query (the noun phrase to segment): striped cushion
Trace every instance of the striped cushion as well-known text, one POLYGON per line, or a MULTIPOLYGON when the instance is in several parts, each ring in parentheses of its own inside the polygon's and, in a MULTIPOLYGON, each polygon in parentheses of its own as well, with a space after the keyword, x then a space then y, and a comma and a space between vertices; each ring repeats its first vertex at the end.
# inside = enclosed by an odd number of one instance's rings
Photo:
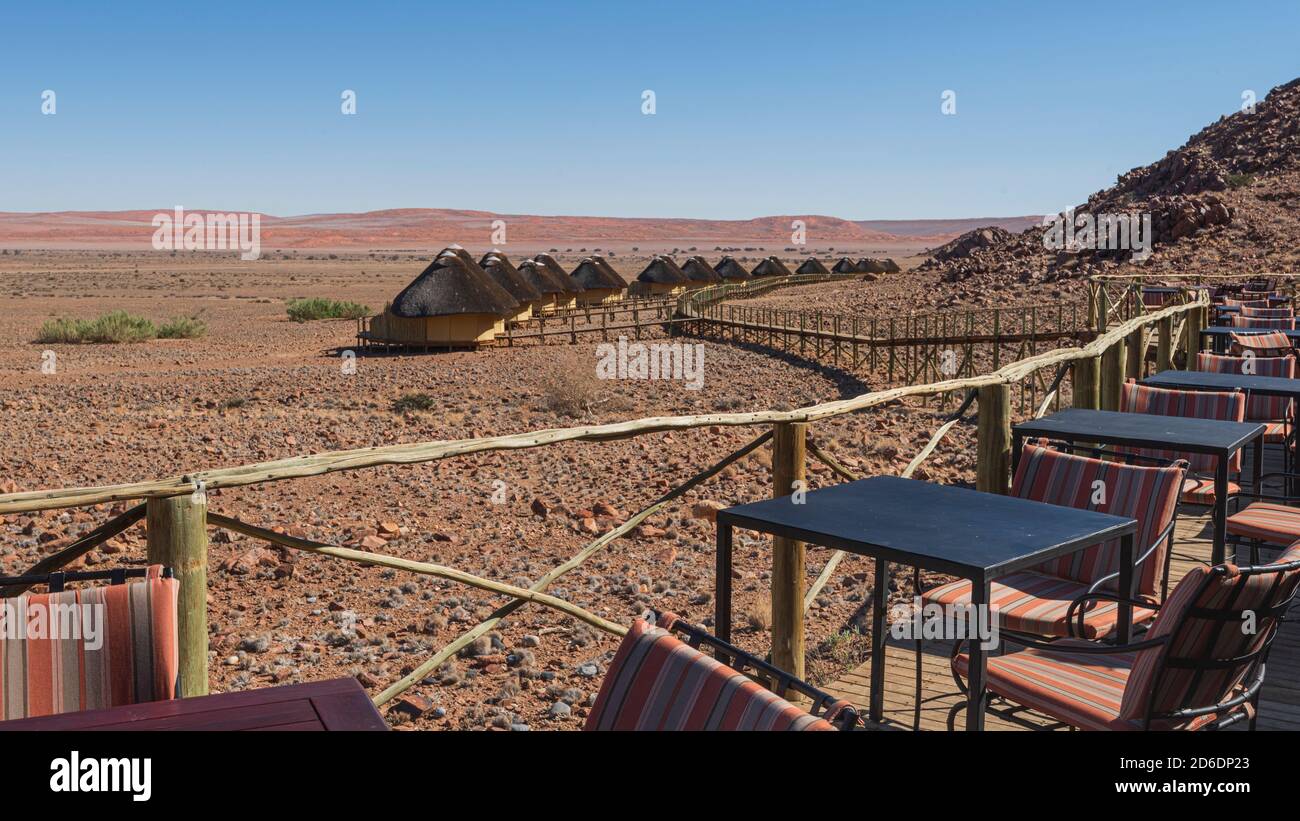
MULTIPOLYGON (((1191 669, 1169 665, 1170 658, 1208 661, 1233 659, 1258 650, 1267 639, 1277 619, 1262 612, 1288 599, 1300 581, 1300 569, 1279 576, 1275 574, 1239 575, 1230 564, 1227 575, 1213 575, 1204 567, 1193 568, 1180 582, 1152 626, 1147 638, 1170 637, 1164 646, 1140 652, 1120 708, 1121 718, 1138 719, 1150 710, 1154 715, 1187 708, 1209 706, 1227 699, 1250 671, 1249 664, 1226 665, 1213 669, 1191 669), (1253 631, 1240 630, 1240 624, 1202 617, 1191 611, 1191 607, 1211 611, 1260 611, 1253 631)), ((1295 543, 1275 561, 1279 564, 1300 559, 1300 542, 1295 543)))
MULTIPOLYGON (((1245 395, 1240 392, 1221 392, 1170 390, 1140 385, 1130 379, 1122 387, 1120 410, 1126 412, 1243 422, 1245 409, 1245 395)), ((1217 457, 1209 454, 1194 454, 1144 448, 1121 447, 1116 450, 1166 461, 1185 458, 1193 471, 1213 471, 1216 467, 1217 457)), ((1243 455, 1239 449, 1229 460, 1229 471, 1240 472, 1243 455)))
POLYGON ((1275 422, 1267 422, 1264 437, 1264 442, 1269 444, 1282 443, 1289 441, 1291 432, 1289 422, 1281 421, 1275 422))
POLYGON ((1267 296, 1260 298, 1243 299, 1237 298, 1225 298, 1223 302, 1224 306, 1243 308, 1249 307, 1258 308, 1264 308, 1269 306, 1269 302, 1267 296))
POLYGON ((1245 317, 1268 318, 1285 318, 1294 317, 1294 313, 1292 309, 1288 307, 1252 307, 1246 306, 1241 308, 1240 315, 1245 317))
MULTIPOLYGON (((1045 651, 1026 649, 1005 655, 988 658, 986 682, 990 691, 1072 726, 1087 730, 1138 730, 1141 726, 1138 721, 1121 716, 1121 708, 1135 661, 1136 653, 1092 654, 1067 652, 1069 647, 1089 645, 1081 640, 1063 639, 1052 644, 1061 650, 1045 651)), ((953 657, 953 668, 962 678, 967 675, 969 660, 966 653, 953 657)), ((1204 725, 1215 718, 1210 716, 1197 719, 1177 728, 1190 729, 1204 725)), ((1170 724, 1163 724, 1159 729, 1175 729, 1170 724)))
POLYGON ((1282 356, 1293 354, 1295 349, 1291 340, 1285 333, 1279 331, 1249 334, 1231 334, 1232 343, 1231 350, 1233 354, 1240 355, 1249 350, 1256 355, 1263 357, 1282 356))
POLYGON ((4 600, 6 618, 14 620, 0 634, 0 696, 3 719, 30 717, 177 698, 178 668, 177 610, 178 580, 161 577, 161 566, 150 566, 147 579, 122 584, 66 590, 58 593, 26 594, 4 600), (61 611, 80 625, 89 624, 98 636, 87 635, 82 629, 72 632, 67 621, 63 630, 47 630, 40 637, 20 628, 45 613, 51 625, 61 611))
POLYGON ((1232 319, 1232 327, 1237 328, 1272 329, 1295 330, 1295 317, 1283 318, 1265 318, 1234 315, 1232 319))
MULTIPOLYGON (((1291 356, 1224 356, 1202 352, 1197 355, 1197 370, 1205 372, 1241 374, 1287 378, 1295 378, 1296 359, 1291 356)), ((1291 415, 1291 400, 1286 397, 1252 395, 1248 392, 1245 421, 1268 421, 1289 419, 1291 415)))
POLYGON ((623 640, 608 671, 584 729, 592 730, 834 730, 830 723, 805 712, 732 669, 675 638, 667 631, 637 618, 623 640))
POLYGON ((1276 545, 1288 545, 1300 538, 1300 509, 1269 502, 1253 502, 1238 512, 1228 517, 1226 521, 1226 533, 1240 537, 1276 545))
MULTIPOLYGON (((1184 480, 1180 500, 1186 504, 1212 506, 1215 502, 1215 485, 1214 480, 1210 478, 1190 476, 1184 480)), ((1227 485, 1227 494, 1229 498, 1236 496, 1241 492, 1241 487, 1237 482, 1229 481, 1227 485)))
MULTIPOLYGON (((1185 470, 1182 465, 1167 467, 1130 465, 1070 454, 1039 445, 1026 444, 1013 483, 1012 494, 1019 497, 1072 508, 1092 510, 1137 519, 1138 528, 1134 536, 1135 558, 1145 552, 1173 519, 1185 470), (1094 488, 1098 480, 1105 486, 1104 503, 1093 504, 1094 488)), ((1059 578, 1089 584, 1119 569, 1119 543, 1117 539, 1060 557, 1034 569, 1039 572, 1059 578)), ((1164 560, 1166 546, 1162 544, 1144 563, 1137 587, 1140 594, 1154 595, 1164 560)), ((1106 589, 1115 589, 1114 581, 1106 583, 1106 589)))
MULTIPOLYGON (((1045 636, 1070 636, 1066 621, 1070 604, 1087 591, 1089 585, 1030 571, 1011 574, 991 584, 991 608, 996 612, 999 629, 1045 636)), ((1116 628, 1119 607, 1113 602, 1093 602, 1086 613, 1084 636, 1094 639, 1109 636, 1116 628)), ((971 582, 959 580, 927 591, 923 595, 923 603, 944 606, 965 606, 971 603, 971 582)), ((1156 614, 1153 609, 1134 607, 1133 624, 1139 624, 1149 620, 1156 614)))

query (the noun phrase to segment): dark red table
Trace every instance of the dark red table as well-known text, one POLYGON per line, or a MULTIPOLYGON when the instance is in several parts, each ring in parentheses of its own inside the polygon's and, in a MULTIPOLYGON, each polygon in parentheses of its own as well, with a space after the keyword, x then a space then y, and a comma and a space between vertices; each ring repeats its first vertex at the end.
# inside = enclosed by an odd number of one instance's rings
POLYGON ((302 731, 388 730, 387 725, 358 681, 351 677, 324 681, 77 712, 0 722, 0 731, 24 731, 147 730, 234 731, 255 730, 302 731))

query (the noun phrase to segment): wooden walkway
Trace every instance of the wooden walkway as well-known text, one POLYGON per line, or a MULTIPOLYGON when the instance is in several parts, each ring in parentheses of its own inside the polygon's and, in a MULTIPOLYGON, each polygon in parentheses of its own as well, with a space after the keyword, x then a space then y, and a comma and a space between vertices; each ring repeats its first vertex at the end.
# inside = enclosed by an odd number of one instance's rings
MULTIPOLYGON (((1300 623, 1300 605, 1296 605, 1274 641, 1267 664, 1264 690, 1261 696, 1258 730, 1300 730, 1300 623)), ((956 703, 966 704, 952 677, 949 663, 950 641, 923 643, 921 730, 946 730, 948 713, 956 703)), ((885 694, 885 720, 872 728, 906 730, 913 729, 916 678, 914 643, 891 641, 886 651, 885 694)), ((1212 529, 1207 508, 1180 507, 1170 577, 1170 590, 1193 566, 1210 562, 1212 529)), ((870 689, 870 661, 824 687, 827 691, 859 705, 865 717, 870 689)), ((988 729, 1025 730, 1029 727, 1007 721, 989 712, 985 721, 988 729)), ((1054 723, 1052 718, 1023 711, 1016 718, 1045 728, 1054 723)), ((1275 446, 1265 458, 1265 472, 1282 470, 1275 446)), ((1264 550, 1260 560, 1267 562, 1277 555, 1276 551, 1264 550)), ((964 726, 964 712, 959 714, 956 725, 959 730, 964 726)), ((1241 564, 1250 562, 1248 552, 1240 557, 1241 564)), ((1249 456, 1245 475, 1250 476, 1249 456)), ((1235 511, 1230 501, 1229 514, 1235 511)))

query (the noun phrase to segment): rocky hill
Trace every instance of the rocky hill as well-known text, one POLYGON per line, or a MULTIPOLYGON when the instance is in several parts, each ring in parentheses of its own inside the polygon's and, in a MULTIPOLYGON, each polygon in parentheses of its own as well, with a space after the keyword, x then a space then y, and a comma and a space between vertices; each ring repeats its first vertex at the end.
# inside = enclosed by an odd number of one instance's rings
POLYGON ((1131 214, 1150 215, 1151 254, 1145 255, 1127 249, 1051 247, 1043 238, 1049 230, 1037 225, 1015 235, 993 227, 968 232, 935 250, 921 267, 953 285, 952 300, 988 304, 1001 298, 998 291, 1046 286, 1052 291, 1071 290, 1093 273, 1135 273, 1166 274, 1274 271, 1295 272, 1300 259, 1300 83, 1299 78, 1274 89, 1250 111, 1244 110, 1220 119, 1159 160, 1121 175, 1114 186, 1096 193, 1074 209, 1073 215, 1131 214))

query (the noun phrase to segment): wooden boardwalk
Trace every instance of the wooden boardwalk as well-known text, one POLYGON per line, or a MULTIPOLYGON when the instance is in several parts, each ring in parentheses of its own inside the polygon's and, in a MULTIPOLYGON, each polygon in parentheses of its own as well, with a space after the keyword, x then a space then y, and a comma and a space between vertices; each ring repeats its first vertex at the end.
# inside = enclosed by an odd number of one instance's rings
MULTIPOLYGON (((1258 730, 1300 730, 1300 623, 1300 605, 1296 605, 1274 641, 1267 664, 1264 690, 1261 696, 1258 730)), ((966 702, 951 676, 949 661, 951 642, 925 642, 923 646, 921 730, 946 730, 948 713, 955 704, 966 702)), ((916 676, 914 643, 891 641, 886 651, 885 694, 885 719, 876 729, 913 730, 916 676)), ((1170 590, 1193 566, 1210 562, 1212 529, 1207 508, 1180 507, 1170 574, 1170 590)), ((859 705, 865 717, 870 691, 870 661, 825 686, 826 691, 859 705)), ((988 729, 1013 730, 1030 729, 1022 724, 1007 721, 989 712, 985 721, 988 729)), ((1054 722, 1046 716, 1022 711, 1016 719, 1046 728, 1054 722)), ((1265 471, 1281 470, 1280 459, 1272 458, 1278 451, 1274 446, 1265 461, 1265 471)), ((1270 561, 1278 553, 1265 549, 1261 561, 1270 561)), ((956 728, 964 728, 964 712, 958 715, 956 728)), ((1249 563, 1249 553, 1241 554, 1240 563, 1249 563)), ((1245 476, 1250 476, 1249 456, 1245 476)), ((1230 501, 1229 513, 1235 511, 1230 501)))

